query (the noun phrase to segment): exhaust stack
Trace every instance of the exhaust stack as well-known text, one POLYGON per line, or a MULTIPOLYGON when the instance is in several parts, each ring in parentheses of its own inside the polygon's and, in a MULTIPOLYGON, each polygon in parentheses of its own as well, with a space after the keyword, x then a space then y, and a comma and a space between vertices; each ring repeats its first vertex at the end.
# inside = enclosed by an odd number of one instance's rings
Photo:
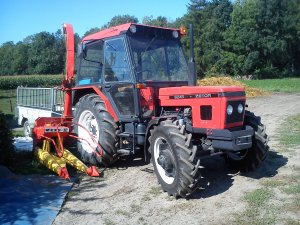
POLYGON ((193 24, 191 24, 189 25, 190 39, 190 58, 188 64, 190 73, 189 76, 189 86, 196 86, 197 84, 197 78, 196 67, 194 57, 194 40, 193 36, 194 36, 193 28, 193 24))

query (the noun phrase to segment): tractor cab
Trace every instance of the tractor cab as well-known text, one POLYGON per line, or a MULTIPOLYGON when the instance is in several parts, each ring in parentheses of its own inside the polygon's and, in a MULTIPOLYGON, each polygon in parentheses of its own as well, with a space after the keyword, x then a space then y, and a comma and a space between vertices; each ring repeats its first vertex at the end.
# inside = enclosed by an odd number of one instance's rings
POLYGON ((79 49, 79 58, 77 74, 77 86, 100 86, 105 94, 110 100, 119 120, 126 121, 131 121, 137 118, 148 117, 154 114, 154 103, 149 100, 150 94, 156 89, 152 87, 172 87, 188 85, 189 81, 189 72, 188 65, 183 52, 180 41, 181 34, 179 29, 170 29, 134 24, 129 23, 93 34, 84 38, 79 49))
POLYGON ((197 189, 201 177, 200 168, 200 158, 204 158, 209 156, 222 155, 235 167, 245 170, 255 169, 265 158, 268 150, 266 133, 260 118, 245 110, 246 104, 245 90, 241 87, 211 86, 206 87, 196 86, 195 64, 193 58, 193 47, 192 28, 190 32, 190 58, 187 63, 180 41, 182 34, 181 29, 164 28, 128 23, 100 31, 83 38, 78 53, 78 62, 76 86, 72 88, 73 94, 74 120, 74 133, 78 136, 77 149, 83 161, 93 165, 98 163, 108 166, 124 155, 134 155, 140 152, 144 153, 145 159, 151 157, 155 172, 162 188, 171 195, 185 197, 197 189), (98 143, 103 151, 101 157, 94 152, 99 148, 98 143))

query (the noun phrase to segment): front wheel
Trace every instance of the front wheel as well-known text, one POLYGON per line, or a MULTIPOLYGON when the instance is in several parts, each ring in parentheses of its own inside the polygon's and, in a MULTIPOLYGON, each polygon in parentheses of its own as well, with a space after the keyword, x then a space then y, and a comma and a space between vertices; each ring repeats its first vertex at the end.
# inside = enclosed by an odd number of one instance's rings
POLYGON ((149 137, 150 145, 150 150, 152 158, 152 162, 154 166, 154 170, 158 180, 161 185, 163 190, 176 197, 185 197, 192 193, 198 186, 199 182, 198 182, 201 177, 200 172, 200 160, 196 156, 197 147, 193 145, 191 139, 192 135, 185 132, 184 126, 179 126, 178 121, 167 120, 162 122, 151 131, 151 136, 149 137))
POLYGON ((252 147, 249 149, 240 151, 237 155, 227 154, 226 161, 235 169, 237 169, 243 172, 254 170, 264 161, 266 157, 269 150, 268 141, 268 137, 266 133, 266 128, 261 122, 260 117, 255 116, 253 112, 246 111, 245 116, 244 125, 250 126, 254 129, 255 133, 252 139, 252 147))

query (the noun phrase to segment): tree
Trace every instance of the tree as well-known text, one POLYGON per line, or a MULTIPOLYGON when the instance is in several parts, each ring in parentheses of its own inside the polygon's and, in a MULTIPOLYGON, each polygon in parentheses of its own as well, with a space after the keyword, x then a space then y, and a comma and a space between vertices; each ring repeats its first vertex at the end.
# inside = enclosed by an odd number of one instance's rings
POLYGON ((10 75, 14 74, 14 72, 12 66, 14 51, 14 47, 15 47, 13 42, 7 42, 3 44, 2 44, 0 48, 0 75, 10 75))
POLYGON ((28 52, 29 46, 23 42, 18 42, 14 47, 13 59, 11 63, 12 63, 12 68, 13 74, 28 74, 27 68, 28 58, 28 52))
POLYGON ((97 32, 101 30, 100 28, 96 27, 90 29, 84 33, 83 37, 85 37, 89 35, 97 32))
POLYGON ((125 15, 118 15, 113 17, 110 21, 111 22, 109 22, 101 27, 101 30, 104 29, 114 26, 121 25, 119 24, 132 23, 138 23, 138 19, 134 16, 132 16, 127 14, 125 15))
POLYGON ((55 74, 63 72, 64 65, 63 58, 64 52, 63 35, 59 31, 56 35, 45 32, 41 32, 37 34, 32 36, 31 44, 29 50, 28 66, 28 70, 30 74, 55 74))
MULTIPOLYGON (((221 57, 222 48, 223 48, 222 44, 224 40, 224 33, 229 27, 231 22, 230 15, 232 11, 232 3, 228 0, 215 0, 211 1, 203 0, 191 0, 191 2, 188 6, 188 12, 184 19, 185 26, 188 26, 191 22, 194 26, 194 33, 195 41, 194 43, 195 57, 197 68, 198 75, 202 76, 206 73, 210 71, 214 71, 217 63, 221 57)), ((188 39, 184 39, 184 45, 189 49, 189 44, 188 39)))
POLYGON ((153 17, 154 16, 145 16, 144 18, 143 16, 142 22, 143 24, 148 25, 162 27, 169 27, 169 23, 167 18, 162 16, 158 16, 155 20, 153 17))
POLYGON ((293 73, 293 67, 299 67, 295 60, 299 51, 299 37, 297 37, 297 30, 295 20, 297 13, 291 6, 298 0, 293 1, 285 0, 274 0, 270 1, 264 0, 237 0, 234 4, 233 11, 231 15, 231 25, 224 35, 225 36, 224 47, 222 52, 222 56, 218 63, 219 68, 225 70, 229 73, 239 75, 256 74, 263 78, 275 77, 281 75, 285 76, 293 73))

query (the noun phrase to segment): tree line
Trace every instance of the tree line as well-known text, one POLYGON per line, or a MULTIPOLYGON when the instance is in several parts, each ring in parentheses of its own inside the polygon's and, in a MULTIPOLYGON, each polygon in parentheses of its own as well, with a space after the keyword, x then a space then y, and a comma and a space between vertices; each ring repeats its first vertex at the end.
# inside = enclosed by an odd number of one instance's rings
MULTIPOLYGON (((184 16, 172 21, 163 16, 156 17, 146 16, 140 22, 135 16, 127 15, 119 15, 114 17, 106 24, 101 27, 96 27, 87 31, 84 36, 106 28, 124 23, 131 22, 166 27, 179 27, 183 25, 187 27, 191 22, 194 26, 195 56, 198 76, 226 74, 227 75, 255 75, 261 78, 268 78, 294 76, 300 76, 300 0, 237 0, 233 2, 229 0, 191 0, 187 7, 187 12, 184 16)), ((0 75, 31 74, 56 74, 63 73, 65 57, 64 37, 59 29, 56 33, 42 32, 32 35, 17 43, 7 42, 0 46, 0 75)), ((189 41, 186 36, 182 41, 187 53, 189 49, 189 41)), ((80 42, 80 36, 76 34, 75 43, 80 42)))

